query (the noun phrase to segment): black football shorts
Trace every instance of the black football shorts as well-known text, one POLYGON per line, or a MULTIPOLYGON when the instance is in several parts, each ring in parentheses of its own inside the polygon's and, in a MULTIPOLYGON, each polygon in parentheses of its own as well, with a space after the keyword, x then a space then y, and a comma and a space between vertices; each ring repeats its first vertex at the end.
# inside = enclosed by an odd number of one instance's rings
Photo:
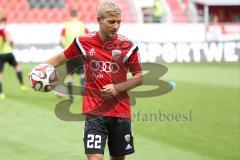
POLYGON ((85 150, 85 154, 104 154, 104 150, 106 142, 107 140, 108 144, 109 152, 111 156, 120 156, 127 155, 133 153, 134 153, 133 138, 131 128, 131 120, 129 119, 114 117, 106 117, 98 116, 86 115, 84 127, 84 138, 83 138, 85 150))
POLYGON ((8 64, 15 67, 17 64, 17 62, 13 54, 12 53, 9 53, 5 54, 0 54, 0 74, 3 70, 5 62, 6 62, 10 63, 8 64))

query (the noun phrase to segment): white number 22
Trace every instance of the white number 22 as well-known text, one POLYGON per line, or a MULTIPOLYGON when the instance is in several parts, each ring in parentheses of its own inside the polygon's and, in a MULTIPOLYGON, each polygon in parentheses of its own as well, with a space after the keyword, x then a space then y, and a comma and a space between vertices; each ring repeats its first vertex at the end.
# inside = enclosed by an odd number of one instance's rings
POLYGON ((91 148, 100 149, 101 147, 101 136, 99 135, 88 134, 87 139, 88 137, 87 144, 87 148, 91 148))

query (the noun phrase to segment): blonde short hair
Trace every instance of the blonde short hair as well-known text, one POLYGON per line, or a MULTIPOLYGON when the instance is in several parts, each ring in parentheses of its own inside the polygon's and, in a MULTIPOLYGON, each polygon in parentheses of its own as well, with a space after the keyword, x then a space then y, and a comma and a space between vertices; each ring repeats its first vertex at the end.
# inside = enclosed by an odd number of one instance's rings
POLYGON ((109 3, 109 1, 107 2, 102 3, 98 9, 97 16, 99 18, 103 18, 105 17, 107 13, 111 13, 115 15, 120 15, 121 13, 121 8, 115 3, 110 1, 109 3))

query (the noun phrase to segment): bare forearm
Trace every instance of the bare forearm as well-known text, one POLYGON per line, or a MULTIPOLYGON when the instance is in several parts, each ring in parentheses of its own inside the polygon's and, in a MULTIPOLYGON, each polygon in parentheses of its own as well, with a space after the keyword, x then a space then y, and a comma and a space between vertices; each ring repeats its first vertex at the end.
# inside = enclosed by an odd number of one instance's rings
POLYGON ((117 84, 118 86, 118 90, 119 92, 126 91, 130 89, 132 89, 142 84, 143 80, 143 78, 141 74, 140 73, 134 76, 134 77, 127 80, 127 81, 117 84))
POLYGON ((129 90, 130 89, 132 89, 142 84, 143 80, 142 74, 140 73, 138 73, 134 75, 133 78, 131 78, 124 82, 116 84, 110 84, 103 86, 103 89, 101 91, 102 96, 105 98, 109 98, 117 95, 118 93, 129 90))

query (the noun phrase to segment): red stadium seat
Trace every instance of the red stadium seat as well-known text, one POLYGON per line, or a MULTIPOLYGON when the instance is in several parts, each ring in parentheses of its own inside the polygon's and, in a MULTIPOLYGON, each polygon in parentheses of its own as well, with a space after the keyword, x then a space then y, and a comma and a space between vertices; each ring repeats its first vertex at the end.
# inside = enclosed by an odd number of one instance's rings
POLYGON ((167 4, 168 3, 172 16, 172 21, 175 22, 187 22, 187 17, 182 9, 181 9, 179 1, 175 0, 166 0, 167 4))
MULTIPOLYGON (((96 15, 97 7, 99 6, 100 0, 65 0, 64 8, 59 7, 61 8, 54 7, 53 1, 49 0, 49 4, 44 5, 42 1, 31 1, 30 5, 29 0, 0 0, 0 7, 4 9, 4 13, 8 18, 8 22, 11 23, 23 23, 21 22, 34 23, 38 22, 47 23, 58 23, 64 21, 69 18, 69 14, 70 10, 75 9, 79 10, 79 17, 83 22, 94 23, 96 22, 96 15), (33 4, 35 2, 42 2, 33 6, 32 2, 33 4)), ((115 0, 122 8, 124 10, 123 15, 123 22, 134 22, 133 17, 134 17, 132 12, 131 12, 130 8, 126 2, 122 0, 115 0)))

